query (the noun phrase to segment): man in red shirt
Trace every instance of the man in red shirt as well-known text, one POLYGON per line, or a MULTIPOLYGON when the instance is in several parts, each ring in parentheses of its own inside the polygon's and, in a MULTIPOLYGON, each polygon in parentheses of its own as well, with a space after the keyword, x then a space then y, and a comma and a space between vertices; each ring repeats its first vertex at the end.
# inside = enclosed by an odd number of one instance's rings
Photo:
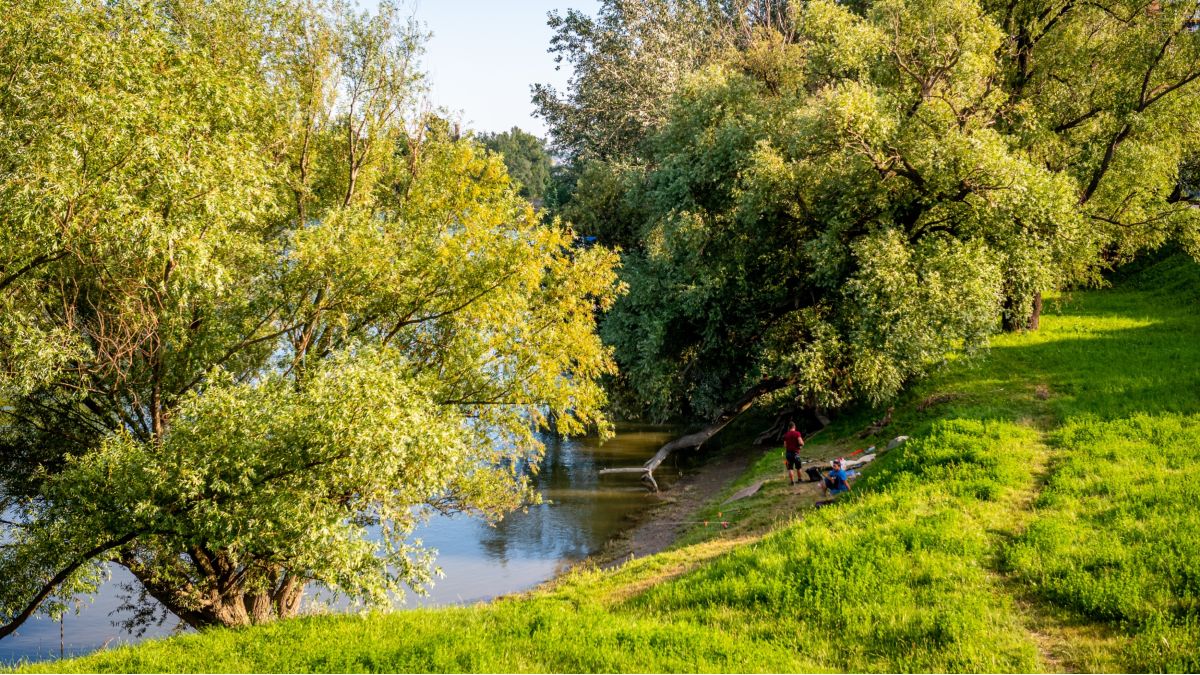
POLYGON ((784 433, 783 440, 785 451, 785 463, 790 485, 794 485, 798 482, 802 482, 801 465, 801 459, 799 455, 800 448, 805 444, 801 434, 796 430, 796 426, 794 422, 790 422, 788 431, 784 433), (793 478, 793 469, 795 472, 795 478, 793 478))

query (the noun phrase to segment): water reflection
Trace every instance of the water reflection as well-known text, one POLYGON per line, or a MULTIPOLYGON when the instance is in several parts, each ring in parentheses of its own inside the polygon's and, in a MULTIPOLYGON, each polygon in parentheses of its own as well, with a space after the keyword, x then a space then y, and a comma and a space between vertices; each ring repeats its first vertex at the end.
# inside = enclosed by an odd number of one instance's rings
POLYGON ((648 446, 657 449, 665 434, 643 432, 629 434, 597 447, 593 439, 550 439, 546 444, 546 452, 541 471, 535 476, 535 484, 546 503, 531 507, 527 512, 511 514, 493 527, 480 526, 480 542, 488 556, 499 561, 507 560, 510 556, 577 559, 593 552, 620 530, 630 515, 648 505, 647 492, 630 478, 606 477, 602 482, 598 475, 599 469, 617 465, 635 465, 644 460, 648 446))
MULTIPOLYGON (((436 517, 416 532, 426 545, 439 551, 437 561, 445 576, 434 583, 426 597, 410 592, 405 601, 411 605, 437 605, 474 602, 529 588, 554 576, 563 568, 599 550, 605 542, 629 526, 632 517, 656 501, 635 479, 625 476, 599 478, 598 471, 603 468, 641 464, 672 436, 672 429, 652 426, 621 426, 616 437, 600 445, 594 437, 572 439, 548 438, 540 471, 532 478, 545 503, 511 514, 492 526, 474 519, 436 517)), ((674 476, 664 475, 659 484, 669 485, 674 476)))
MULTIPOLYGON (((444 573, 424 597, 410 592, 405 599, 408 607, 468 603, 524 590, 552 578, 565 567, 600 549, 604 543, 629 525, 631 517, 655 502, 633 476, 598 477, 599 468, 639 465, 671 438, 673 429, 644 425, 618 427, 618 435, 601 445, 592 437, 565 439, 545 437, 546 454, 534 482, 545 503, 508 516, 492 527, 476 519, 435 517, 414 534, 438 552, 437 563, 444 573)), ((66 655, 85 653, 109 645, 138 641, 112 624, 118 616, 109 616, 121 603, 119 584, 133 580, 126 571, 113 569, 113 580, 104 586, 94 602, 83 606, 79 615, 68 615, 63 629, 66 655)), ((0 663, 58 657, 59 651, 59 624, 45 619, 35 619, 12 636, 0 640, 0 663)), ((176 625, 172 619, 162 626, 149 629, 146 638, 168 635, 176 625)), ((664 467, 656 477, 665 488, 673 480, 673 472, 664 467)))
MULTIPOLYGON (((121 614, 116 610, 124 603, 122 587, 136 581, 124 568, 113 567, 111 577, 92 602, 82 601, 78 614, 71 613, 64 617, 60 641, 60 624, 44 617, 30 619, 16 633, 0 640, 0 664, 58 658, 61 653, 66 656, 82 655, 104 647, 114 647, 124 643, 137 642, 138 638, 112 624, 121 614)), ((172 633, 178 623, 172 616, 164 625, 148 627, 143 638, 167 636, 172 633)))

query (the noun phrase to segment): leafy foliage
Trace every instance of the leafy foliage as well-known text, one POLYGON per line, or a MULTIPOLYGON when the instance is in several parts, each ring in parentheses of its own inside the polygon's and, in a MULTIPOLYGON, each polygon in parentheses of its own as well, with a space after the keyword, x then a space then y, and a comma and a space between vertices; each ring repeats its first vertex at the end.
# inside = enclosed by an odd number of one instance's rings
MULTIPOLYGON (((1189 29, 1190 4, 1169 2, 1153 12, 1136 3, 1114 9, 1065 0, 998 6, 966 0, 790 4, 770 28, 745 19, 745 9, 705 17, 715 35, 730 25, 749 26, 671 79, 671 89, 642 97, 658 111, 636 140, 582 161, 573 201, 562 210, 586 233, 625 249, 624 278, 631 290, 605 321, 605 337, 616 346, 624 385, 636 408, 661 416, 681 412, 712 417, 761 381, 790 382, 789 397, 801 405, 839 405, 851 400, 885 401, 952 351, 978 349, 999 326, 1032 327, 1043 290, 1097 282, 1099 269, 1174 238, 1190 243, 1200 214, 1187 184, 1200 110, 1200 33, 1189 29)), ((606 50, 590 40, 592 24, 576 23, 558 38, 577 51, 576 60, 603 60, 606 50)), ((609 78, 583 68, 571 91, 580 97, 609 78)), ((643 25, 607 6, 601 16, 630 32, 643 25)), ((549 117, 555 136, 575 143, 572 123, 549 117)), ((606 66, 639 78, 630 58, 613 59, 606 66)), ((593 116, 599 105, 579 99, 573 111, 593 116)), ((655 23, 668 36, 672 23, 655 23)))
POLYGON ((612 159, 638 155, 642 140, 664 122, 670 96, 689 71, 704 63, 728 41, 719 20, 723 15, 719 4, 693 0, 609 0, 603 3, 596 19, 578 10, 568 10, 565 15, 551 12, 548 24, 555 33, 549 49, 558 63, 569 62, 573 73, 565 96, 548 85, 534 85, 533 100, 540 114, 553 129, 556 146, 570 157, 612 159))
MULTIPOLYGON (((904 432, 912 440, 869 465, 851 494, 815 512, 784 482, 768 481, 757 494, 730 506, 723 500, 740 487, 781 476, 778 448, 765 451, 757 464, 695 517, 732 521, 729 530, 695 525, 677 549, 630 562, 615 570, 575 571, 550 589, 491 604, 354 617, 316 617, 240 631, 215 631, 108 651, 81 659, 27 667, 29 671, 285 670, 464 671, 918 671, 1185 671, 1195 663, 1195 542, 1200 540, 1193 505, 1199 387, 1195 368, 1180 367, 1200 357, 1200 319, 1192 304, 1200 295, 1200 264, 1176 255, 1121 281, 1112 290, 1080 292, 1049 302, 1042 331, 999 335, 988 359, 959 362, 920 383, 898 401, 890 434, 904 432), (937 394, 954 392, 934 405, 921 405, 937 394)), ((820 457, 844 453, 865 443, 854 435, 872 410, 841 418, 805 448, 820 457)))
POLYGON ((431 573, 427 554, 406 536, 428 512, 472 511, 493 519, 531 498, 521 470, 541 455, 534 431, 551 423, 563 434, 607 428, 598 378, 612 371, 611 357, 596 335, 594 313, 609 307, 617 289, 613 254, 601 248, 573 250, 573 233, 557 223, 545 224, 512 184, 501 160, 472 141, 452 139, 443 120, 418 116, 420 34, 386 3, 374 17, 286 1, 79 2, 7 3, 0 65, 7 88, 0 104, 0 401, 0 492, 10 525, 0 555, 0 618, 7 633, 53 592, 63 597, 95 587, 105 560, 129 567, 148 593, 192 625, 237 625, 295 614, 304 585, 316 581, 358 599, 381 604, 404 584, 420 585, 431 573))
POLYGON ((514 126, 510 131, 492 134, 483 134, 479 136, 480 142, 490 150, 502 156, 509 175, 519 186, 519 193, 523 198, 540 203, 545 200, 550 184, 553 167, 551 159, 542 140, 514 126))

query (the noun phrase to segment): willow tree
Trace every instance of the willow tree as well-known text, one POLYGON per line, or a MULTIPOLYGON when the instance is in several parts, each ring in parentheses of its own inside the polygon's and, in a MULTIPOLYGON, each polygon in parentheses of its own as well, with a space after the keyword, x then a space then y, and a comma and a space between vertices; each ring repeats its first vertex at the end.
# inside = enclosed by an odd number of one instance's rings
MULTIPOLYGON (((1190 176, 1200 139, 1200 45, 1195 2, 1034 0, 879 0, 860 2, 760 3, 787 18, 768 25, 747 13, 759 4, 733 3, 715 22, 750 27, 753 37, 730 40, 642 107, 661 111, 631 151, 586 165, 566 214, 578 214, 582 230, 625 248, 624 278, 631 290, 605 320, 604 332, 617 351, 623 387, 636 408, 661 415, 683 412, 720 421, 744 406, 746 396, 776 390, 806 406, 886 400, 951 352, 981 347, 993 330, 1036 328, 1041 291, 1098 280, 1101 269, 1173 238, 1194 246, 1200 215, 1190 176)), ((589 82, 580 81, 575 114, 603 123, 602 103, 584 100, 589 82)), ((544 107, 553 134, 577 138, 569 116, 544 107)), ((586 48, 588 33, 568 34, 562 25, 556 43, 586 48)), ((706 3, 676 0, 666 4, 684 11, 706 3)), ((631 82, 646 76, 631 65, 631 82)), ((585 69, 578 78, 602 80, 585 69)))
MULTIPOLYGON (((1141 250, 1162 244, 1173 236, 1194 248, 1200 225, 1196 196, 1187 190, 1187 167, 1200 145, 1200 5, 1192 0, 1081 3, 1074 0, 1041 0, 1034 2, 983 3, 988 15, 1004 31, 1005 39, 997 53, 1002 69, 996 85, 1009 100, 996 124, 1025 156, 1071 179, 1080 213, 1104 241, 1101 260, 1110 263, 1128 259, 1141 250)), ((1038 292, 1050 286, 1025 280, 1006 317, 1009 327, 1036 327, 1038 292)))
POLYGON ((0 562, 0 637, 37 611, 58 611, 67 598, 94 590, 108 562, 128 568, 148 594, 192 626, 248 624, 296 614, 303 589, 315 582, 362 601, 384 602, 400 588, 430 579, 430 555, 407 537, 424 514, 470 511, 492 519, 532 498, 519 468, 541 454, 534 430, 552 421, 563 434, 606 425, 597 378, 613 367, 595 332, 594 311, 608 308, 615 294, 614 258, 603 249, 574 250, 571 231, 543 223, 512 186, 500 160, 469 141, 454 140, 438 118, 413 113, 420 108, 419 33, 386 5, 373 17, 315 8, 304 2, 240 0, 100 3, 44 0, 2 3, 6 20, 0 28, 0 412, 0 503, 5 517, 0 562))
POLYGON ((720 420, 732 400, 743 406, 742 393, 785 390, 809 405, 837 405, 853 399, 883 400, 954 349, 978 347, 993 328, 1002 305, 1004 269, 1037 270, 1065 228, 1079 232, 1067 185, 1039 166, 1015 156, 989 122, 998 105, 985 94, 1000 36, 969 2, 937 2, 913 11, 911 4, 880 5, 869 21, 837 5, 809 3, 800 47, 772 34, 693 78, 678 99, 676 113, 653 142, 658 154, 638 191, 649 211, 641 248, 626 255, 629 291, 606 320, 605 331, 622 361, 622 376, 641 400, 665 413, 682 409, 720 420), (940 80, 925 88, 907 78, 899 65, 939 60, 952 61, 940 80), (948 111, 984 101, 975 118, 963 123, 948 111), (948 54, 922 42, 925 35, 938 35, 961 54, 948 54))
POLYGON ((718 3, 701 0, 606 0, 594 18, 578 10, 550 14, 548 24, 554 32, 549 50, 558 64, 569 63, 573 72, 566 92, 560 92, 550 85, 538 84, 533 86, 533 100, 539 111, 553 129, 555 145, 564 154, 577 159, 620 159, 639 155, 644 138, 660 126, 667 113, 670 97, 687 74, 709 60, 727 41, 718 3))

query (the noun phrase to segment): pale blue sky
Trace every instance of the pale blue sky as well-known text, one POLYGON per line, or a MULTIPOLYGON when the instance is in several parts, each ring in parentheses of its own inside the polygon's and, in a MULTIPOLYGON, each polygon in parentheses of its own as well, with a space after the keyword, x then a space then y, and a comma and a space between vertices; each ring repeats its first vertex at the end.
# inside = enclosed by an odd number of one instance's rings
MULTIPOLYGON (((504 131, 515 125, 543 137, 546 131, 542 119, 533 117, 530 88, 533 83, 550 83, 562 90, 569 75, 568 68, 556 71, 552 55, 547 52, 551 33, 546 21, 548 11, 575 8, 594 15, 600 6, 598 0, 408 0, 400 4, 406 12, 411 12, 434 34, 425 51, 424 68, 430 77, 433 103, 460 114, 466 127, 480 131, 504 131)), ((373 8, 378 0, 359 0, 362 7, 373 8)))

